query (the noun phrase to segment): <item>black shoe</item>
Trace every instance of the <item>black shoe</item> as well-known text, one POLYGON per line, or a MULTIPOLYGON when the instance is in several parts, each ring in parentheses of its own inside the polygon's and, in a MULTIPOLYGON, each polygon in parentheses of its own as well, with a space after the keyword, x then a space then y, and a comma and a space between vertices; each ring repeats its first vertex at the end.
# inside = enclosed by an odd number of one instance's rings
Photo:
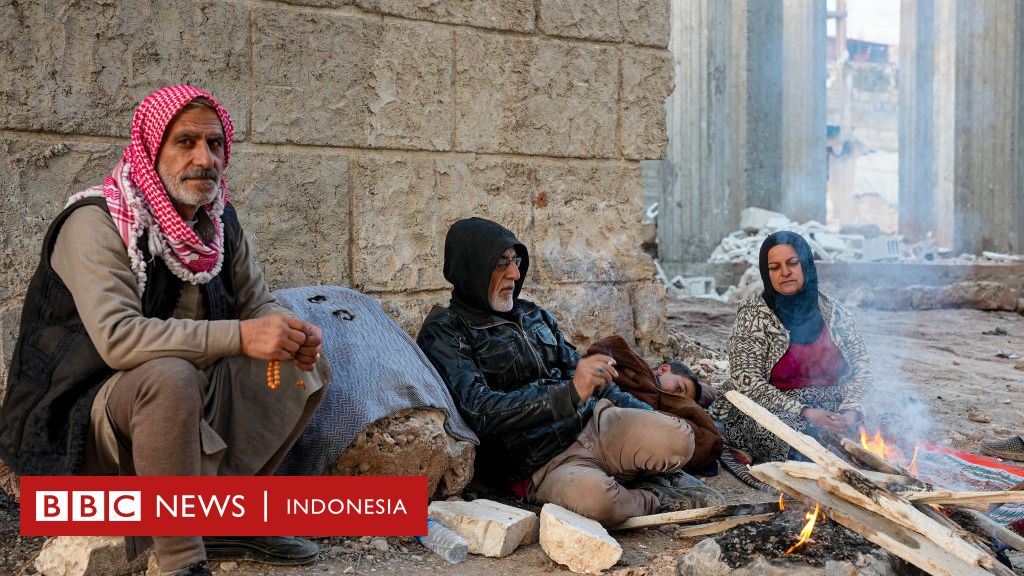
POLYGON ((248 561, 278 565, 301 565, 315 562, 318 556, 319 548, 315 543, 303 538, 287 536, 262 536, 240 537, 209 536, 203 538, 208 559, 212 561, 248 561))
POLYGON ((698 481, 696 485, 680 486, 664 485, 658 482, 645 482, 640 484, 635 488, 649 491, 655 494, 659 501, 659 507, 656 513, 670 512, 715 506, 724 504, 724 498, 720 493, 698 481))
POLYGON ((213 576, 206 562, 202 561, 177 571, 172 574, 172 576, 213 576))

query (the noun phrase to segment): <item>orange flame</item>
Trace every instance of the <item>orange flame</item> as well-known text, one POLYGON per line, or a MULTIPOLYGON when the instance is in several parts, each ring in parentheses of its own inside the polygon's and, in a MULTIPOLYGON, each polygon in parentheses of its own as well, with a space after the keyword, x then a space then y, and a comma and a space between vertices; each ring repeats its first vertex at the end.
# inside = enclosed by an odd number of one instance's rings
POLYGON ((783 501, 783 494, 780 490, 779 497, 779 510, 785 510, 785 507, 783 501))
POLYGON ((918 472, 917 469, 917 462, 919 449, 919 445, 915 445, 913 457, 909 467, 908 471, 912 476, 916 477, 918 472))
POLYGON ((798 542, 788 549, 784 554, 788 554, 808 541, 812 532, 819 513, 820 504, 816 503, 815 509, 813 513, 809 512, 804 516, 808 521, 800 533, 798 542))
POLYGON ((884 459, 886 458, 886 445, 880 430, 876 429, 874 436, 871 440, 868 440, 866 433, 863 427, 859 427, 861 445, 867 450, 884 459))

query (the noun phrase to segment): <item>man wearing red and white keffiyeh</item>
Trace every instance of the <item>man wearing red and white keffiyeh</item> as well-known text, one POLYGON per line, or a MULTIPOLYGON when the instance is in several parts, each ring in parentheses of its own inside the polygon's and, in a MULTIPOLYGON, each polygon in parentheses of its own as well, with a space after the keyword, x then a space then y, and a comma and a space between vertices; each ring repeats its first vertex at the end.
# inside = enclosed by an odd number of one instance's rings
MULTIPOLYGON (((225 176, 234 129, 227 111, 207 91, 191 86, 169 86, 151 94, 137 107, 125 153, 102 185, 72 196, 50 227, 21 312, 21 329, 9 373, 7 396, 0 410, 0 457, 20 475, 271 475, 314 413, 329 380, 329 368, 320 358, 321 332, 315 325, 297 318, 273 299, 228 198, 225 176)), ((289 537, 235 538, 161 537, 152 539, 162 572, 179 576, 209 575, 206 559, 243 559, 285 564, 314 562, 319 549, 309 541, 289 537)), ((148 540, 128 539, 131 555, 148 545, 148 540)))

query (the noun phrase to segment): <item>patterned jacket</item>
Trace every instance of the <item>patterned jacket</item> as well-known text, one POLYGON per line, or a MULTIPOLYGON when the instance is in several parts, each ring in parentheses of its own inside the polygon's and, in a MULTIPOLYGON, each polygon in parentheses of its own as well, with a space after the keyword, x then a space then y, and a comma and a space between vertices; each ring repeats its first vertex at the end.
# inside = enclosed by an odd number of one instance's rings
MULTIPOLYGON (((730 366, 730 379, 723 386, 723 390, 737 390, 772 412, 778 414, 798 414, 803 407, 796 394, 787 393, 769 384, 770 372, 788 350, 790 342, 788 332, 760 295, 741 302, 738 309, 734 328, 728 342, 730 366)), ((853 315, 839 302, 821 292, 819 305, 831 339, 836 345, 845 361, 845 369, 840 378, 843 400, 838 410, 851 409, 863 413, 862 401, 870 380, 870 368, 867 350, 857 329, 853 315)), ((732 406, 722 395, 711 408, 712 415, 721 419, 732 406)))

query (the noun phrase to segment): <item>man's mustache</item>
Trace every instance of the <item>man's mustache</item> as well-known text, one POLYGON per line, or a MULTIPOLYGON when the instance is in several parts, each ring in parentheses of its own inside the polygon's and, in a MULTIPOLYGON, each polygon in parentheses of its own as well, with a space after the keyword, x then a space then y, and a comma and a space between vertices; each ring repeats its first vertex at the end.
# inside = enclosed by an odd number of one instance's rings
POLYGON ((180 179, 183 181, 191 179, 210 179, 219 182, 220 174, 216 169, 205 169, 199 168, 183 173, 180 179))

